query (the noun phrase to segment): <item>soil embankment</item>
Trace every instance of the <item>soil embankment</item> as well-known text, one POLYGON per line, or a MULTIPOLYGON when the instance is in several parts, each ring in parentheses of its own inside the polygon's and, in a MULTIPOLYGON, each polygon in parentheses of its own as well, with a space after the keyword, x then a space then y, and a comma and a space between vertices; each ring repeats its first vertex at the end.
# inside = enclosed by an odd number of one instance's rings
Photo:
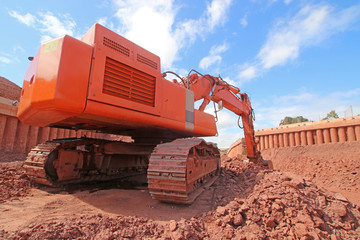
POLYGON ((263 158, 272 161, 275 170, 294 173, 311 180, 316 184, 330 191, 339 192, 355 203, 360 204, 360 141, 354 142, 334 143, 309 146, 300 146, 287 148, 269 149, 263 150, 262 153, 263 158))
POLYGON ((5 78, 0 76, 0 97, 6 98, 12 100, 19 100, 20 98, 21 91, 21 87, 20 87, 14 83, 5 78))

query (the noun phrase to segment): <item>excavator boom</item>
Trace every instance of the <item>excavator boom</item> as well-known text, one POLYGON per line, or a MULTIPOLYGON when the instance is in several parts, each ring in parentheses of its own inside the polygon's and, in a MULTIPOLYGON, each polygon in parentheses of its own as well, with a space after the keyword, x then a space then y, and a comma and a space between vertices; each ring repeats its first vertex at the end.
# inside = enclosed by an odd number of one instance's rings
POLYGON ((256 151, 255 133, 253 123, 254 118, 250 100, 246 93, 240 93, 239 89, 229 84, 220 77, 216 77, 209 75, 200 75, 197 73, 193 73, 186 79, 190 90, 194 91, 195 101, 203 99, 203 101, 199 109, 200 111, 204 111, 207 104, 211 101, 219 103, 224 107, 242 118, 242 123, 246 144, 248 157, 251 161, 256 162, 263 161, 259 152, 256 151))

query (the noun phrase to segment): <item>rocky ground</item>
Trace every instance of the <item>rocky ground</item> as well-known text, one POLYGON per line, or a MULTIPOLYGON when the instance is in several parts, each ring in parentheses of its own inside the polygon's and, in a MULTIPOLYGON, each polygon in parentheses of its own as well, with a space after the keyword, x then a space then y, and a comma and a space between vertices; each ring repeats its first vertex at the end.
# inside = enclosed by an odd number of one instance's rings
POLYGON ((210 187, 190 206, 160 203, 150 198, 146 188, 140 184, 130 185, 123 182, 96 186, 79 186, 74 188, 57 190, 30 184, 21 167, 21 161, 12 161, 25 157, 21 155, 9 155, 2 153, 0 160, 0 177, 1 185, 0 194, 0 239, 7 239, 356 239, 360 238, 360 206, 349 201, 340 193, 331 192, 319 187, 309 178, 304 178, 294 174, 272 170, 246 162, 238 158, 222 157, 222 171, 216 182, 210 187))
POLYGON ((331 191, 341 193, 351 201, 360 205, 360 141, 352 142, 334 143, 310 146, 300 146, 288 148, 270 149, 262 151, 263 158, 272 160, 275 169, 284 172, 291 172, 300 175, 309 179, 319 186, 331 191))
MULTIPOLYGON (((265 159, 272 160, 275 170, 271 170, 247 162, 240 158, 222 157, 222 169, 219 177, 211 187, 206 188, 193 204, 189 206, 162 203, 152 199, 147 190, 144 176, 136 181, 116 181, 53 189, 31 183, 22 167, 26 155, 0 152, 0 239, 335 239, 360 239, 360 164, 358 156, 360 155, 360 142, 354 142, 265 150, 262 154, 265 159)), ((21 88, 4 78, 0 77, 0 97, 15 100, 19 99, 21 88)))
POLYGON ((25 156, 26 155, 14 153, 4 153, 0 152, 0 196, 0 204, 7 200, 19 199, 19 197, 23 197, 29 194, 31 188, 31 184, 26 174, 24 169, 22 167, 25 156))

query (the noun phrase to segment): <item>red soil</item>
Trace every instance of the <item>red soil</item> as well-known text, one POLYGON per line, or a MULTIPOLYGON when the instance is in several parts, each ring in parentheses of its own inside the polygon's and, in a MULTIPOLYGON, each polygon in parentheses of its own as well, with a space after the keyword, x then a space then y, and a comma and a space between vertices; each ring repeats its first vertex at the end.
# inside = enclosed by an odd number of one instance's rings
POLYGON ((262 151, 262 154, 264 158, 272 161, 275 169, 284 172, 291 172, 302 176, 313 181, 315 184, 334 192, 340 192, 350 200, 360 205, 360 162, 359 158, 360 154, 360 141, 355 142, 335 143, 310 146, 300 146, 288 148, 270 149, 262 151))
POLYGON ((28 195, 31 187, 30 183, 24 169, 22 168, 23 162, 25 155, 16 153, 6 153, 0 152, 0 167, 1 165, 0 172, 0 204, 6 200, 13 200, 28 195))
MULTIPOLYGON (((265 159, 272 160, 276 172, 236 158, 222 157, 222 171, 216 182, 205 190, 192 205, 186 206, 162 203, 152 199, 144 186, 128 188, 126 184, 113 182, 109 190, 109 183, 91 188, 80 186, 76 189, 53 189, 31 184, 22 168, 25 155, 13 153, 0 153, 0 239, 360 239, 360 233, 360 196, 359 192, 360 152, 360 142, 265 150, 262 154, 265 159)), ((21 88, 0 76, 0 96, 15 100, 19 99, 21 88)))
MULTIPOLYGON (((151 199, 146 188, 123 189, 116 185, 110 189, 102 189, 69 191, 65 189, 56 191, 43 187, 30 189, 30 195, 4 199, 0 207, 0 238, 11 239, 270 239, 356 239, 360 237, 360 206, 350 202, 339 193, 333 193, 318 187, 310 180, 293 174, 274 171, 234 158, 222 157, 222 173, 214 185, 206 189, 202 195, 190 206, 185 206, 161 203, 151 199)), ((18 178, 12 170, 5 177, 9 180, 18 178)), ((0 162, 1 169, 6 173, 8 162, 0 162)))
POLYGON ((9 98, 7 99, 15 100, 19 100, 20 98, 21 91, 21 87, 18 86, 14 83, 5 78, 0 76, 0 97, 9 98))

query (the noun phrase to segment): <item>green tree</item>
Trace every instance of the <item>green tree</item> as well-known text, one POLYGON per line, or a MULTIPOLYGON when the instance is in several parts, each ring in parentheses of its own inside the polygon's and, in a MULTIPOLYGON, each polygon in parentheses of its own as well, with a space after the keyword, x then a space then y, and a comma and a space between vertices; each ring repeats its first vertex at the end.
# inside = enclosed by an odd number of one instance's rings
POLYGON ((336 110, 331 110, 327 115, 326 117, 321 120, 327 120, 332 119, 339 118, 338 114, 334 111, 336 110))
POLYGON ((285 125, 295 123, 305 122, 309 121, 308 119, 303 117, 304 116, 300 116, 294 117, 296 118, 286 116, 283 120, 282 119, 279 125, 285 125))

